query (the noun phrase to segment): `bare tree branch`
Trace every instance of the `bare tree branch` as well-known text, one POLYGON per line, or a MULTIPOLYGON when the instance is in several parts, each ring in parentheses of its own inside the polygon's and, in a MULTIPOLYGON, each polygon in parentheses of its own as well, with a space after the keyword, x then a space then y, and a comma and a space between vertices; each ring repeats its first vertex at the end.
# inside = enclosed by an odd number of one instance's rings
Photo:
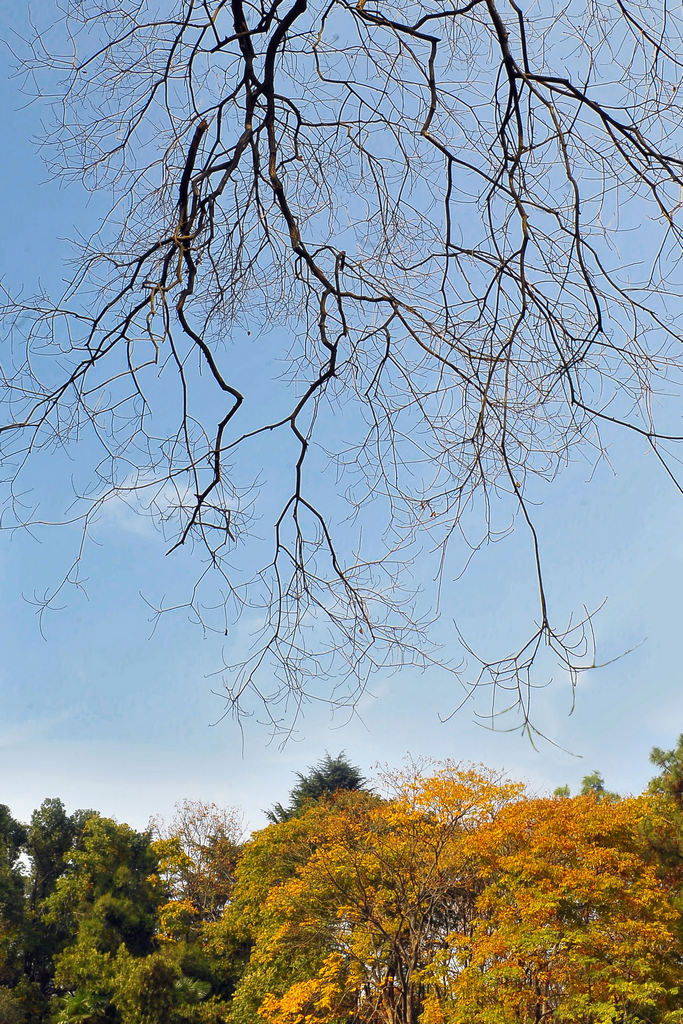
MULTIPOLYGON (((96 516, 116 496, 151 512, 167 537, 169 552, 196 544, 200 569, 188 606, 206 628, 226 632, 242 613, 254 627, 254 648, 224 675, 229 710, 241 713, 255 696, 276 728, 288 729, 311 699, 353 707, 374 671, 385 666, 450 664, 468 694, 484 684, 492 689, 491 711, 513 710, 522 729, 533 730, 531 698, 540 650, 549 647, 571 682, 595 660, 591 615, 556 623, 529 489, 535 477, 551 481, 576 450, 601 458, 601 429, 619 427, 643 437, 679 490, 675 431, 654 422, 653 397, 681 386, 681 361, 681 14, 666 5, 583 0, 525 11, 512 0, 479 0, 452 6, 421 0, 400 5, 382 0, 177 0, 171 9, 153 0, 67 0, 64 21, 30 39, 21 65, 28 85, 52 96, 53 128, 45 147, 54 169, 93 190, 111 189, 115 201, 97 236, 84 246, 62 299, 4 297, 3 318, 12 360, 3 357, 2 463, 9 486, 5 526, 44 521, 21 497, 21 475, 45 453, 88 437, 100 451, 90 488, 73 505, 85 542, 96 516), (477 658, 463 637, 469 668, 441 662, 430 642, 441 589, 499 529, 501 508, 528 533, 538 597, 528 636, 503 659, 477 658), (281 348, 280 377, 263 367, 245 383, 239 370, 246 346, 263 345, 274 329, 290 346, 281 348), (409 565, 428 551, 437 562, 436 594, 420 594, 409 565), (277 481, 259 479, 276 450, 277 481)), ((65 580, 77 582, 81 549, 65 580)))

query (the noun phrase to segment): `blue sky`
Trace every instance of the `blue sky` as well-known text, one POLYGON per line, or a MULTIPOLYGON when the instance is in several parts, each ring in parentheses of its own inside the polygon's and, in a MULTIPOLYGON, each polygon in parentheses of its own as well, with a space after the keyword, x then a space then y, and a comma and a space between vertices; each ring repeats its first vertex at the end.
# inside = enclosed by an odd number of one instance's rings
MULTIPOLYGON (((537 696, 535 721, 559 746, 540 741, 535 749, 519 734, 492 733, 477 724, 468 705, 444 725, 440 721, 461 699, 445 672, 428 678, 410 670, 376 678, 354 717, 331 718, 325 707, 311 708, 299 731, 283 751, 255 721, 240 728, 221 716, 220 679, 214 674, 222 659, 221 638, 207 637, 181 613, 164 618, 154 632, 142 593, 154 601, 189 578, 186 555, 166 558, 163 542, 147 524, 122 509, 112 510, 99 524, 85 564, 87 592, 65 592, 62 610, 51 614, 40 627, 32 599, 56 582, 68 541, 60 531, 46 529, 34 535, 0 532, 0 772, 2 801, 24 820, 45 796, 60 796, 70 810, 88 805, 141 828, 152 814, 170 815, 174 802, 187 797, 241 805, 251 828, 263 824, 262 809, 287 796, 293 772, 340 748, 369 775, 378 762, 397 764, 410 754, 480 761, 504 769, 541 792, 567 782, 575 788, 583 775, 599 768, 612 789, 637 792, 652 774, 647 757, 652 745, 672 746, 683 726, 680 650, 683 565, 680 494, 635 441, 617 438, 610 442, 609 459, 592 474, 587 464, 575 464, 539 493, 538 513, 551 599, 561 619, 583 602, 591 609, 608 600, 595 623, 599 660, 623 657, 581 678, 572 715, 568 682, 560 676, 537 696)), ((11 56, 2 50, 0 119, 4 151, 0 174, 4 210, 0 262, 6 283, 32 292, 39 280, 49 287, 59 283, 75 224, 96 224, 97 203, 86 204, 80 189, 50 180, 35 150, 42 110, 38 105, 26 106, 9 75, 11 56)), ((482 648, 515 636, 534 596, 528 585, 528 538, 521 534, 484 550, 462 582, 446 581, 441 632, 447 638, 453 619, 482 648)), ((17 8, 0 2, 0 37, 22 29, 17 8)), ((69 468, 61 463, 38 484, 59 492, 69 468)), ((239 625, 234 642, 247 641, 249 620, 239 625)))

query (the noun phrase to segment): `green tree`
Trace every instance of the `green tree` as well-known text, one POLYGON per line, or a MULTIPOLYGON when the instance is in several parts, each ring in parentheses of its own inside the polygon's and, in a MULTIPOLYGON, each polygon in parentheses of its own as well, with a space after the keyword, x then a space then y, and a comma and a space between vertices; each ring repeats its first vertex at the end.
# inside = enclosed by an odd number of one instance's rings
POLYGON ((80 810, 69 816, 61 800, 48 797, 33 813, 27 830, 25 850, 30 864, 27 883, 24 959, 24 977, 38 988, 44 1008, 54 993, 54 971, 55 957, 73 937, 71 926, 65 921, 50 917, 46 902, 55 889, 58 881, 67 869, 70 856, 77 847, 86 821, 95 812, 80 810))
POLYGON ((38 809, 33 812, 26 836, 26 851, 31 863, 29 886, 29 901, 33 910, 54 890, 57 881, 66 868, 66 859, 80 836, 86 821, 95 812, 87 810, 79 810, 69 817, 61 800, 56 798, 46 798, 38 809))
POLYGON ((211 982, 185 974, 186 961, 182 948, 166 949, 142 957, 135 958, 122 948, 116 958, 116 971, 112 1001, 118 1011, 121 1024, 225 1024, 229 1005, 224 1000, 212 993, 211 982))
POLYGON ((358 767, 351 764, 342 750, 336 757, 331 757, 328 753, 314 766, 303 773, 296 773, 297 781, 290 793, 290 801, 286 808, 279 802, 266 812, 268 820, 272 823, 282 822, 300 814, 309 802, 342 790, 351 791, 365 790, 367 781, 358 767))
MULTIPOLYGON (((592 795, 599 799, 605 798, 612 800, 619 799, 619 795, 606 790, 604 776, 597 770, 585 775, 582 779, 580 791, 580 795, 584 796, 588 795, 592 795)), ((569 798, 572 794, 569 786, 565 784, 554 789, 553 796, 558 799, 569 798)))
POLYGON ((113 1001, 119 1011, 121 1024, 173 1024, 178 1018, 175 1012, 183 999, 178 984, 182 976, 178 966, 164 953, 155 952, 143 957, 134 958, 123 948, 117 957, 113 1001))
POLYGON ((100 1009, 104 1019, 113 1018, 112 998, 116 973, 116 955, 121 948, 136 956, 143 956, 154 951, 158 909, 166 895, 157 871, 159 867, 150 832, 139 833, 127 826, 94 813, 85 823, 79 845, 70 852, 65 872, 57 881, 54 891, 45 901, 47 922, 68 932, 71 938, 55 959, 55 985, 65 994, 83 999, 100 1009))
POLYGON ((24 886, 24 879, 20 861, 26 837, 26 827, 14 820, 7 805, 0 805, 0 920, 8 925, 16 924, 23 918, 24 886))
POLYGON ((596 770, 583 777, 580 791, 580 795, 584 796, 593 794, 597 799, 603 799, 611 801, 615 801, 619 799, 619 794, 607 790, 605 786, 605 781, 602 774, 596 770))
POLYGON ((86 819, 91 812, 79 812, 69 817, 60 799, 46 799, 33 813, 28 828, 13 822, 6 809, 0 810, 0 841, 6 854, 0 872, 0 882, 11 880, 11 901, 6 887, 2 900, 4 927, 0 926, 6 941, 2 960, 5 982, 11 977, 12 993, 3 997, 7 1005, 0 1014, 0 1021, 20 1012, 34 1024, 45 1019, 49 1012, 49 1003, 53 994, 54 958, 72 937, 71 929, 62 922, 47 920, 46 901, 67 867, 67 859, 79 837, 86 819), (27 862, 25 873, 21 869, 19 859, 22 854, 27 862), (10 910, 11 926, 8 932, 8 914, 10 910))
POLYGON ((25 883, 20 859, 26 835, 26 828, 15 820, 6 805, 0 805, 0 986, 16 984, 22 960, 23 934, 25 920, 24 889, 25 883))
POLYGON ((55 982, 62 995, 56 1002, 58 1022, 65 1024, 78 1021, 110 1021, 119 1024, 216 1024, 225 1020, 227 1001, 235 986, 235 965, 215 957, 211 945, 211 922, 226 899, 235 864, 236 818, 232 812, 224 814, 212 806, 187 802, 180 806, 178 820, 184 823, 182 843, 177 835, 155 839, 152 831, 140 832, 96 814, 86 820, 79 843, 68 854, 66 870, 45 902, 48 920, 70 932, 70 938, 56 958, 55 982), (194 910, 190 928, 178 929, 168 925, 187 904, 194 910), (187 897, 190 891, 202 906, 195 908, 187 897))
POLYGON ((676 747, 669 750, 664 750, 658 747, 653 748, 650 755, 650 761, 661 769, 661 773, 650 782, 650 792, 659 793, 671 799, 683 809, 683 734, 680 734, 676 747))
POLYGON ((26 1007, 21 997, 16 991, 4 986, 0 986, 0 1021, 4 1024, 27 1024, 26 1007))
MULTIPOLYGON (((650 761, 662 771, 649 783, 649 791, 653 798, 652 812, 644 822, 644 831, 663 881, 675 894, 674 904, 678 912, 678 923, 679 945, 683 951, 683 733, 674 748, 667 750, 656 747, 651 752, 650 761)), ((683 952, 679 961, 680 974, 683 978, 683 952)))

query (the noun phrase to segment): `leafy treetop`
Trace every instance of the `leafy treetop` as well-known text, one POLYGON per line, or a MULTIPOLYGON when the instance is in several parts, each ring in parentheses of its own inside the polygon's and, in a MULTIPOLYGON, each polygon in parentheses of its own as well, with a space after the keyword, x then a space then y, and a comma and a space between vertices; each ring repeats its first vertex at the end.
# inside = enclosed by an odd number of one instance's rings
POLYGON ((283 822, 301 813, 308 801, 317 800, 326 795, 330 795, 340 790, 353 791, 366 789, 366 780, 358 767, 351 764, 342 750, 337 756, 333 757, 328 753, 314 766, 304 773, 296 772, 297 782, 290 792, 290 801, 287 807, 278 802, 265 814, 271 823, 283 822))

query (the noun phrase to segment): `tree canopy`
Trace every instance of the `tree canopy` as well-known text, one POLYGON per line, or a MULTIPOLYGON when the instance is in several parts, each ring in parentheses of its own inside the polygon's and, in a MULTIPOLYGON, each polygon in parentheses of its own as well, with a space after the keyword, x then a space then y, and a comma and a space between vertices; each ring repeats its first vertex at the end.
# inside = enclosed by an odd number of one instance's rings
POLYGON ((667 751, 657 747, 653 748, 650 757, 651 762, 661 770, 661 774, 651 781, 651 788, 653 792, 661 792, 672 798, 683 808, 683 734, 680 734, 676 747, 667 751))
POLYGON ((234 996, 231 1021, 242 1024, 258 1019, 271 1024, 335 1024, 348 1020, 378 1024, 462 1024, 469 1021, 513 1022, 523 1020, 564 1022, 675 1020, 681 1005, 676 877, 653 856, 643 828, 650 814, 666 832, 662 810, 644 798, 604 800, 594 793, 563 799, 529 798, 520 786, 483 769, 448 764, 387 774, 385 800, 352 794, 341 804, 311 805, 301 817, 267 829, 246 846, 229 919, 249 929, 254 948, 234 996))
POLYGON ((675 793, 657 778, 641 797, 607 796, 593 787, 579 796, 540 797, 485 766, 427 762, 384 770, 370 787, 327 790, 245 839, 235 810, 200 801, 181 801, 170 824, 141 832, 92 811, 68 815, 58 799, 45 800, 28 829, 0 808, 0 1012, 2 1024, 478 1024, 611 1024, 677 1024, 683 1011, 683 901, 683 816, 675 793), (56 824, 51 849, 35 840, 47 820, 56 824))
POLYGON ((351 764, 342 750, 335 758, 328 753, 314 766, 305 773, 296 773, 297 782, 290 792, 290 802, 286 808, 279 802, 266 812, 269 821, 275 823, 287 820, 301 813, 305 808, 308 801, 317 800, 326 795, 331 795, 340 790, 349 791, 364 790, 366 782, 359 768, 351 764))
MULTIPOLYGON (((493 683, 494 707, 510 707, 528 726, 531 673, 542 649, 552 651, 569 677, 593 663, 592 633, 585 615, 558 622, 543 573, 542 544, 534 519, 535 480, 551 481, 576 451, 599 460, 614 429, 630 431, 677 482, 675 400, 681 381, 681 15, 676 9, 624 0, 574 2, 522 10, 514 0, 471 0, 462 4, 383 0, 261 0, 257 3, 65 0, 63 20, 39 27, 20 60, 27 81, 54 104, 44 148, 52 170, 112 201, 95 235, 81 244, 64 295, 6 296, 3 313, 7 352, 2 364, 2 467, 9 486, 4 525, 43 522, 45 514, 26 505, 20 480, 38 481, 46 458, 77 441, 80 454, 67 516, 88 535, 101 512, 119 501, 156 520, 171 551, 194 546, 199 568, 187 603, 206 628, 226 634, 243 611, 256 614, 260 633, 253 649, 228 648, 227 705, 236 712, 261 700, 276 727, 287 726, 309 699, 353 706, 371 673, 384 666, 435 664, 432 624, 440 587, 456 577, 479 548, 517 525, 527 533, 538 600, 518 646, 501 659, 470 651, 467 681, 493 683), (435 579, 436 592, 421 593, 422 576, 435 579), (418 557, 425 569, 417 582, 410 567, 418 557)), ((79 583, 82 545, 63 582, 79 583)))

